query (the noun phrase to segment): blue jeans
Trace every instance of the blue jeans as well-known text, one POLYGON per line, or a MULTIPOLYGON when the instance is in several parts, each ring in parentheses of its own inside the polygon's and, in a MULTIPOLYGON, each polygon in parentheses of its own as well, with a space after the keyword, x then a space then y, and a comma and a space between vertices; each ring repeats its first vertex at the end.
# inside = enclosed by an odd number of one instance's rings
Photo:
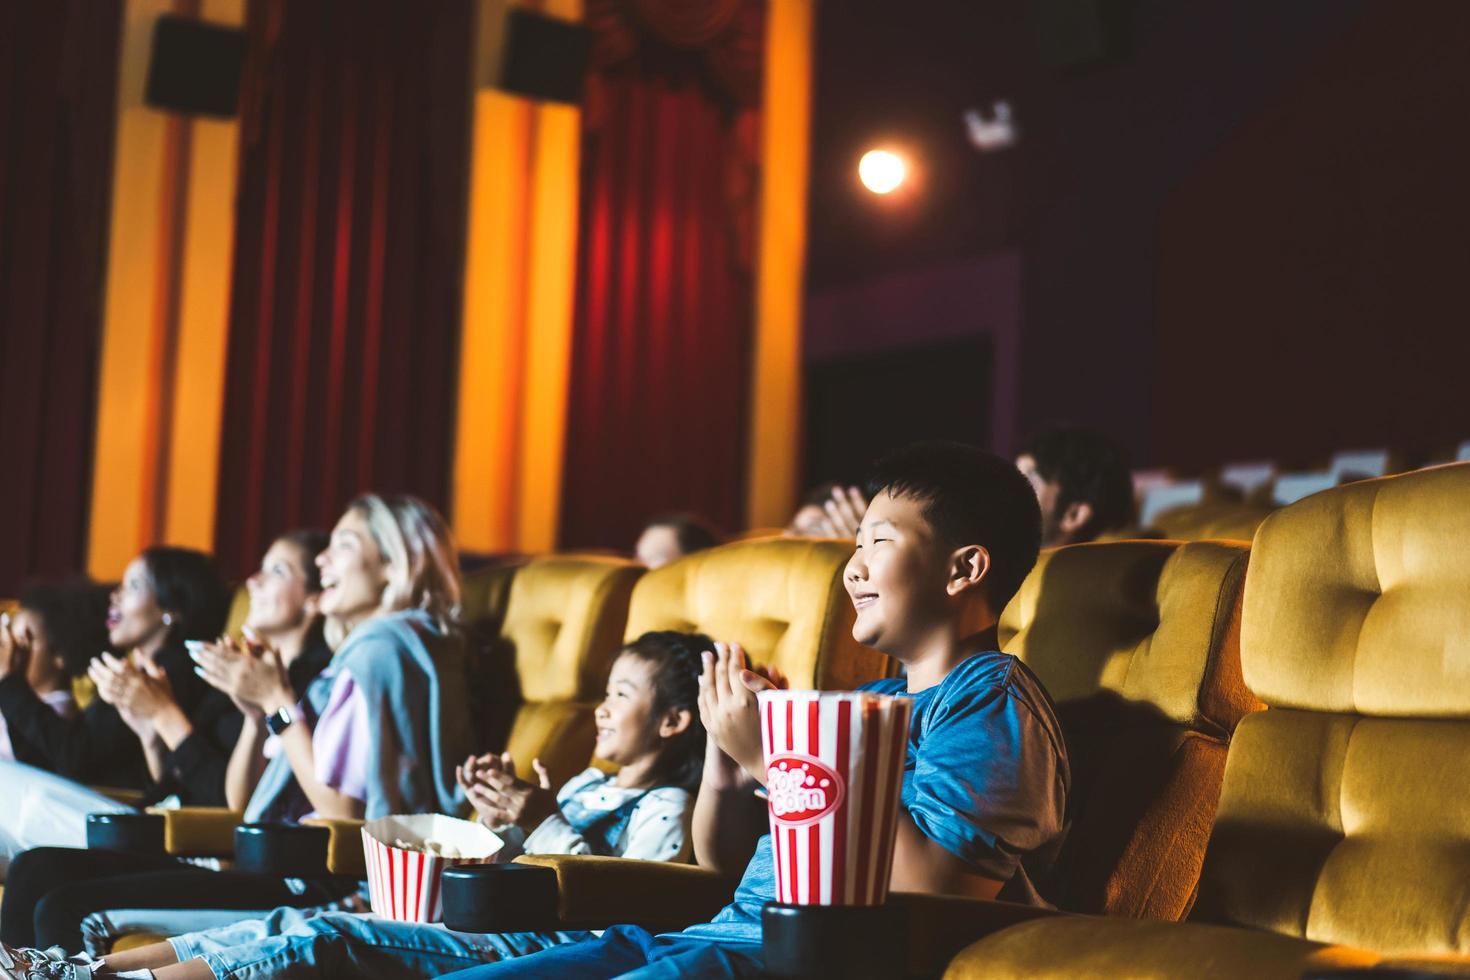
POLYGON ((715 977, 742 978, 759 976, 762 968, 761 947, 757 944, 718 942, 679 935, 656 936, 637 926, 616 926, 605 931, 602 936, 528 955, 518 959, 486 964, 448 975, 455 980, 504 980, 508 978, 558 977, 573 980, 607 980, 616 976, 641 980, 677 980, 684 977, 715 977))
POLYGON ((169 939, 180 961, 201 957, 218 980, 251 980, 275 977, 290 978, 339 975, 370 978, 433 977, 470 966, 523 955, 594 936, 587 932, 484 934, 454 933, 440 925, 411 924, 382 919, 371 915, 340 912, 306 913, 296 909, 278 909, 266 917, 169 939))

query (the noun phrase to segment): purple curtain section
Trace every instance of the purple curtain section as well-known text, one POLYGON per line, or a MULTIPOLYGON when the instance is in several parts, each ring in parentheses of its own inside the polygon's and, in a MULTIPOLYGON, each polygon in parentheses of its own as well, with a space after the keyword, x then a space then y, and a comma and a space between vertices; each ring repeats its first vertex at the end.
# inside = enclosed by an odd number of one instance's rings
POLYGON ((365 490, 414 493, 443 509, 449 492, 456 385, 468 147, 472 8, 468 0, 412 4, 389 0, 253 0, 248 9, 249 54, 242 89, 241 165, 216 537, 216 552, 225 570, 238 574, 253 566, 274 535, 303 524, 330 527, 350 497, 365 490))
POLYGON ((0 4, 0 307, 0 514, 4 515, 5 538, 0 543, 0 596, 13 595, 28 578, 79 572, 84 560, 90 492, 97 366, 99 360, 121 16, 120 0, 50 0, 0 4))

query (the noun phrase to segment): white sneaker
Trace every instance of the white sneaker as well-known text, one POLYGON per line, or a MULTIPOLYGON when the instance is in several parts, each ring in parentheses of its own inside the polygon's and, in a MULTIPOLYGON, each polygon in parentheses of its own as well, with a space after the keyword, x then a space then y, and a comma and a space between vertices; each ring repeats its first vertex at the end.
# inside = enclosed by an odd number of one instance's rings
POLYGON ((93 976, 93 965, 89 962, 81 962, 68 958, 66 953, 59 947, 43 950, 31 948, 12 948, 0 943, 0 977, 4 980, 90 980, 93 976))

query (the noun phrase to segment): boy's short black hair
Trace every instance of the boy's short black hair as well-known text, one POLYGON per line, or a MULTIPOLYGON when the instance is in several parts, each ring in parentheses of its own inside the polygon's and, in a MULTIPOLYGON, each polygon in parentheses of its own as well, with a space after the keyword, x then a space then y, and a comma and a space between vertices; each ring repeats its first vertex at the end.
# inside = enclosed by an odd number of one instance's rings
POLYGON ((1091 506, 1092 516, 1078 531, 1072 541, 1089 541, 1104 531, 1126 526, 1133 521, 1134 503, 1130 461, 1126 450, 1115 440, 1101 431, 1073 424, 1055 424, 1037 432, 1020 452, 1034 458, 1037 472, 1043 480, 1058 484, 1056 507, 1060 514, 1077 501, 1091 506))
POLYGON ((1034 489, 1013 463, 981 449, 960 443, 933 441, 912 444, 883 456, 872 468, 865 487, 869 500, 884 492, 921 503, 923 516, 943 543, 954 548, 972 544, 984 546, 990 554, 987 597, 997 614, 1013 596, 1036 562, 1041 543, 1041 517, 1034 489))

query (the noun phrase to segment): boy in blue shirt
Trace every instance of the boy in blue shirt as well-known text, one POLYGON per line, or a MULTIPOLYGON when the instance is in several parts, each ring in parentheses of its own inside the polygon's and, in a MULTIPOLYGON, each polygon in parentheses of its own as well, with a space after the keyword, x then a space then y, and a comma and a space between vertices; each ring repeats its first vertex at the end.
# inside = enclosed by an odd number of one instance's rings
MULTIPOLYGON (((893 889, 1041 903, 1034 881, 1047 872, 1063 839, 1070 773, 1060 725, 1041 683, 1015 658, 997 651, 997 618, 1037 559, 1041 520, 1033 488, 1008 461, 968 446, 927 442, 898 451, 878 463, 867 487, 870 503, 843 579, 857 612, 853 637, 900 660, 907 676, 868 684, 861 689, 913 699, 891 883, 893 889)), ((733 901, 711 921, 672 935, 654 936, 637 927, 617 926, 593 940, 452 974, 464 980, 535 976, 596 977, 756 976, 761 970, 761 909, 776 896, 769 836, 761 836, 733 901)), ((740 648, 719 646, 706 657, 699 707, 711 740, 693 828, 700 864, 727 871, 745 854, 765 818, 750 802, 764 771, 755 693, 771 683, 745 668, 740 648)))

